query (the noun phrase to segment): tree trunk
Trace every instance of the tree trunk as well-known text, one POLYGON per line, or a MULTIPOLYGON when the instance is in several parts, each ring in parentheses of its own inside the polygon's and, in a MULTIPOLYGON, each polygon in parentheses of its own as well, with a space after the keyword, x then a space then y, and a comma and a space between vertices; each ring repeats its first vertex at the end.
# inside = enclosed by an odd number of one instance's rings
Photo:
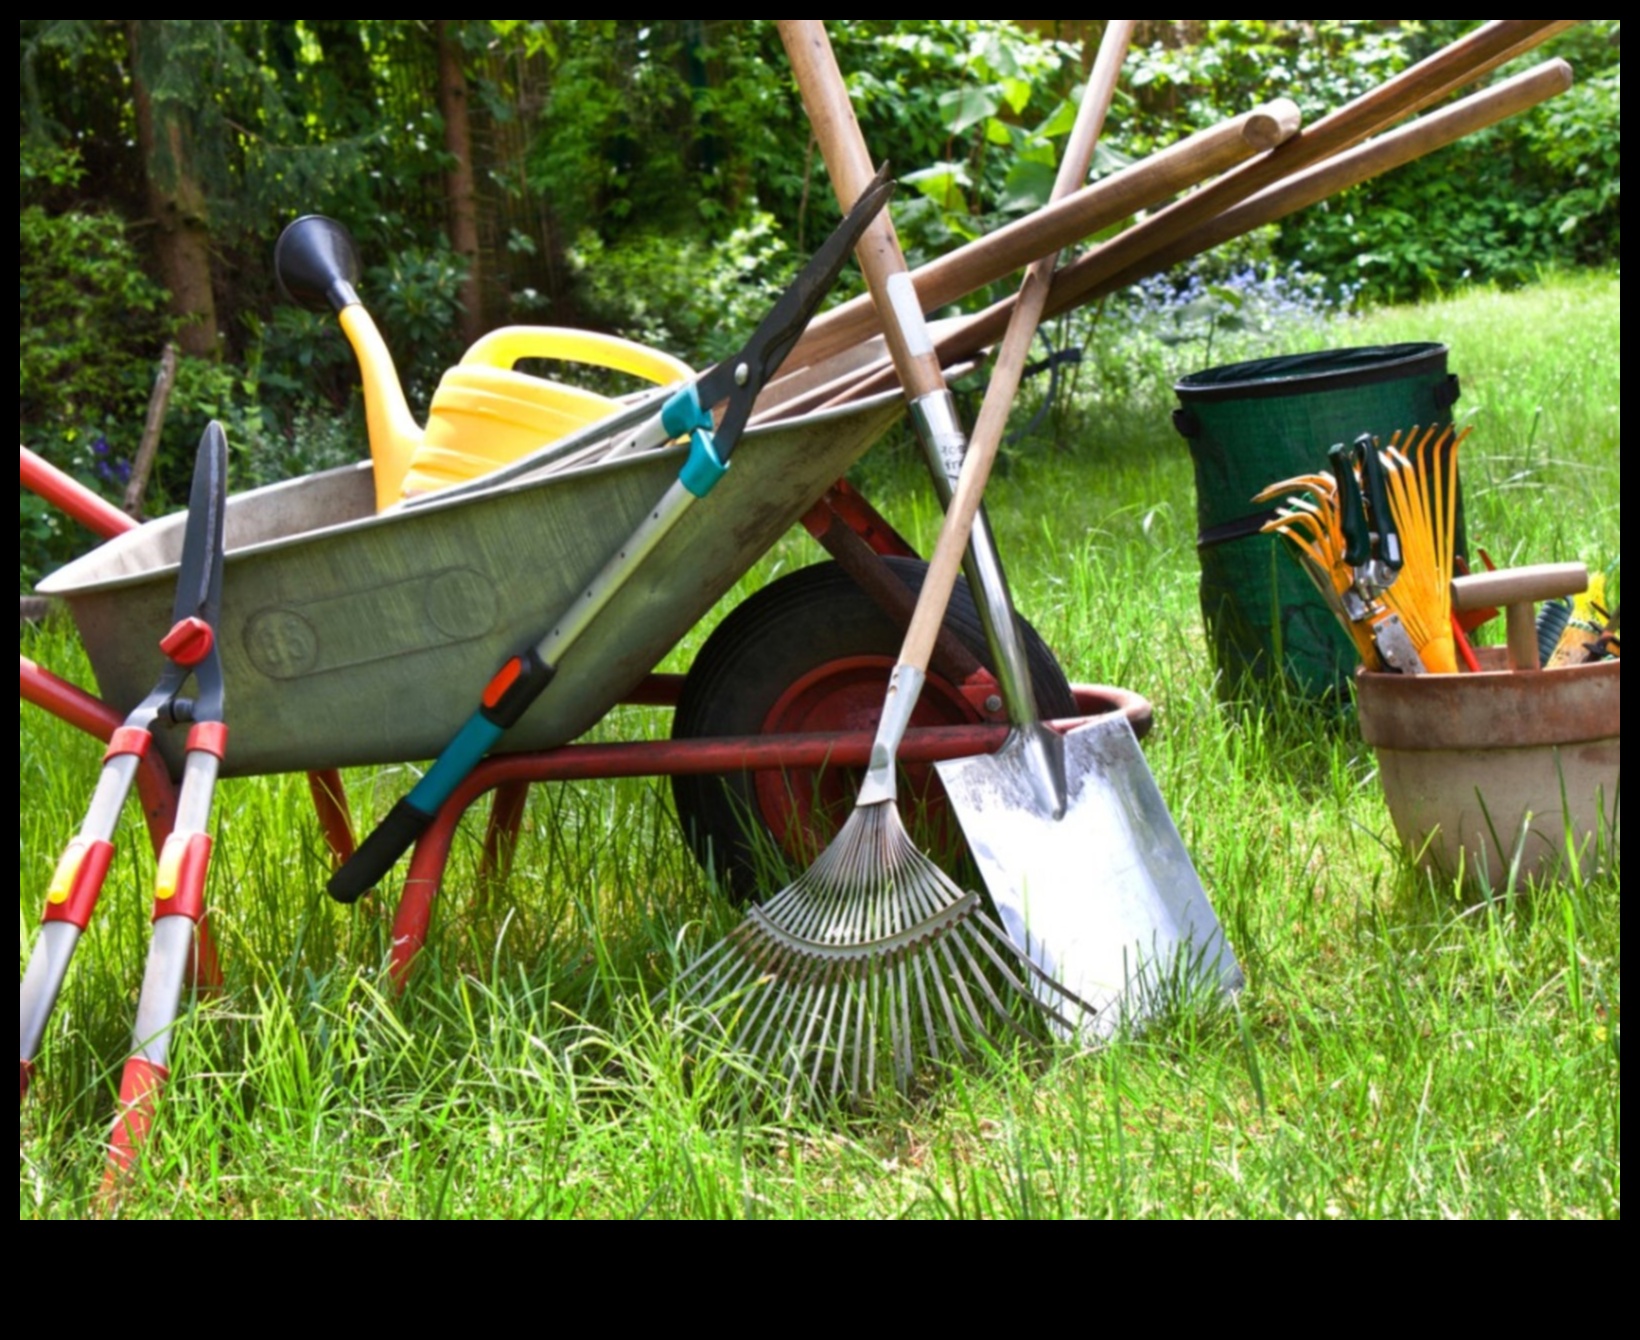
POLYGON ((471 344, 486 330, 482 306, 479 232, 478 228, 472 140, 468 114, 467 87, 456 30, 458 21, 437 21, 438 103, 444 125, 445 145, 453 163, 446 177, 447 215, 452 247, 466 264, 466 274, 459 293, 462 306, 461 326, 464 342, 471 344))
POLYGON ((133 100, 139 148, 143 159, 149 208, 156 225, 156 253, 164 283, 171 295, 171 310, 179 321, 177 339, 185 354, 214 359, 219 353, 219 335, 212 280, 208 208, 204 191, 192 171, 187 136, 179 119, 155 107, 148 86, 141 73, 141 21, 129 20, 126 27, 131 59, 133 100))

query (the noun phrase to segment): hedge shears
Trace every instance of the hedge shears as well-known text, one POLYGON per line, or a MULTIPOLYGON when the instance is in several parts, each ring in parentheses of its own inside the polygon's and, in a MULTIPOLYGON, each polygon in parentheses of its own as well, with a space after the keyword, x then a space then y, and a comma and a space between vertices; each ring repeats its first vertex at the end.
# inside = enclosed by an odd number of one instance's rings
POLYGON ((489 679, 476 710, 414 788, 399 802, 331 878, 327 889, 336 900, 352 903, 375 885, 430 825, 442 804, 547 688, 562 657, 695 502, 705 497, 723 476, 759 394, 793 348, 869 223, 885 205, 894 187, 885 167, 771 310, 742 349, 670 397, 660 411, 618 449, 622 452, 652 449, 680 437, 689 438, 689 452, 677 480, 544 637, 508 661, 489 679), (713 406, 727 402, 714 428, 713 406))
POLYGON ((114 1133, 116 1155, 140 1142, 156 1090, 166 1078, 169 1041, 193 953, 195 932, 204 914, 204 889, 212 844, 207 829, 216 780, 227 743, 222 664, 217 645, 222 593, 228 445, 220 425, 213 422, 205 431, 196 457, 170 629, 159 645, 167 664, 154 686, 113 734, 86 818, 59 861, 48 888, 41 929, 20 988, 20 1101, 27 1093, 35 1058, 76 946, 89 923, 115 853, 114 838, 121 811, 158 728, 187 726, 188 736, 174 827, 161 848, 156 872, 152 939, 137 1013, 133 1049, 121 1079, 121 1116, 114 1133), (182 696, 192 680, 193 696, 182 696))
POLYGON ((1370 433, 1361 435, 1350 447, 1339 443, 1329 450, 1329 460, 1335 477, 1343 542, 1343 558, 1349 569, 1351 581, 1339 594, 1346 617, 1353 623, 1367 627, 1380 660, 1386 668, 1400 673, 1421 674, 1427 670, 1398 614, 1386 609, 1380 598, 1396 581, 1404 562, 1400 540, 1391 509, 1385 468, 1370 433))

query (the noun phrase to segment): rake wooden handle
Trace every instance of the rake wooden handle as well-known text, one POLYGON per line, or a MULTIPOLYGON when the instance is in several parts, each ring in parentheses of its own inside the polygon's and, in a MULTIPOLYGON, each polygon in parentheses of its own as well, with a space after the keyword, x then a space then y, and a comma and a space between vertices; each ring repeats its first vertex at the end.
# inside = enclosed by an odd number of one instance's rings
MULTIPOLYGON (((822 21, 779 20, 777 25, 841 208, 848 210, 876 173, 822 21)), ((900 280, 908 271, 892 220, 886 210, 875 219, 855 249, 875 307, 882 314, 893 312, 898 319, 885 321, 885 336, 895 366, 908 395, 913 398, 944 390, 944 380, 918 309, 914 323, 905 309, 906 294, 915 292, 900 280)))

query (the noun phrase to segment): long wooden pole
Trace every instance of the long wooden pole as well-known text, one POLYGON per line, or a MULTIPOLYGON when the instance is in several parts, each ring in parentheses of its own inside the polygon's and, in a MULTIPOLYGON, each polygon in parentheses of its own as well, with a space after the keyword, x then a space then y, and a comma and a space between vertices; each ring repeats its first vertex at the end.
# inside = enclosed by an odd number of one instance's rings
MULTIPOLYGON (((1054 315, 1095 300, 1240 235, 1448 145, 1558 94, 1570 86, 1571 69, 1564 61, 1552 60, 1390 133, 1379 136, 1285 180, 1214 215, 1199 219, 1187 231, 1164 234, 1166 242, 1149 247, 1100 248, 1058 271, 1046 313, 1054 315)), ((994 305, 941 334, 936 344, 943 365, 972 358, 996 341, 1005 330, 1012 299, 994 305)), ((833 385, 824 405, 843 403, 893 386, 893 370, 880 361, 833 385)), ((1140 224, 1123 237, 1142 235, 1148 224, 1140 224)))
MULTIPOLYGON (((1048 206, 910 272, 923 313, 933 311, 1123 219, 1153 207, 1293 137, 1302 125, 1299 109, 1291 100, 1279 99, 1184 139, 1094 184, 1053 200, 1048 206)), ((862 295, 815 318, 788 357, 786 367, 796 369, 819 363, 881 332, 881 323, 870 295, 862 295)))

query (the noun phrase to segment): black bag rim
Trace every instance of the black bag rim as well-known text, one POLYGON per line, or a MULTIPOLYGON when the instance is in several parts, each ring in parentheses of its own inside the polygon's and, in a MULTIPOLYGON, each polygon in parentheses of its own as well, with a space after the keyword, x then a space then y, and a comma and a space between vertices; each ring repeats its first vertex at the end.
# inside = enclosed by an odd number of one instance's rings
POLYGON ((1408 342, 1390 345, 1362 346, 1275 357, 1224 365, 1188 375, 1177 382, 1174 389, 1182 403, 1203 404, 1232 400, 1286 397, 1370 385, 1422 375, 1444 375, 1449 349, 1440 342, 1408 342))

